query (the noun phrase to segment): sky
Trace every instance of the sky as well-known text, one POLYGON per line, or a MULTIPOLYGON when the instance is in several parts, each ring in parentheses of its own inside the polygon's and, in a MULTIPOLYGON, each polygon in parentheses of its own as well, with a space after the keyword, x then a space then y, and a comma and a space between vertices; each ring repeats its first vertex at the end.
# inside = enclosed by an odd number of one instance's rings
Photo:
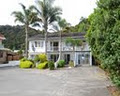
MULTIPOLYGON (((66 19, 68 23, 72 24, 70 25, 75 25, 79 23, 81 17, 84 16, 82 17, 87 17, 93 12, 95 7, 96 7, 96 0, 55 0, 55 4, 54 5, 61 7, 63 11, 62 10, 62 14, 63 12, 62 17, 66 19)), ((15 19, 13 15, 12 17, 11 14, 13 11, 20 11, 22 10, 20 5, 18 4, 20 3, 24 4, 27 8, 30 5, 35 5, 35 0, 1 0, 0 5, 0 25, 16 25, 20 23, 15 23, 14 20, 15 19)))

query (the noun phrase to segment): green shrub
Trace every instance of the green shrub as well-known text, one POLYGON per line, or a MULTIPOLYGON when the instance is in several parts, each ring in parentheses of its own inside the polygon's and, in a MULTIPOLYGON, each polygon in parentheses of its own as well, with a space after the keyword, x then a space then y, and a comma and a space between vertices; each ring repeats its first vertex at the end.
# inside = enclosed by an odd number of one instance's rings
POLYGON ((74 67, 74 62, 73 61, 69 61, 69 67, 74 67))
POLYGON ((55 69, 54 62, 53 61, 49 61, 48 64, 48 66, 50 70, 54 70, 55 69))
POLYGON ((29 60, 26 58, 22 58, 20 61, 20 62, 29 60))
POLYGON ((35 62, 39 62, 40 60, 39 56, 37 54, 34 59, 35 62))
POLYGON ((64 67, 65 65, 65 61, 64 60, 60 60, 58 63, 58 67, 64 67))
POLYGON ((38 55, 40 59, 41 64, 42 63, 46 61, 47 61, 47 57, 46 54, 41 54, 39 55, 38 55))
POLYGON ((34 63, 30 61, 26 60, 28 61, 20 61, 20 63, 19 67, 22 68, 33 68, 34 67, 34 63))
POLYGON ((46 60, 46 62, 38 64, 37 68, 40 69, 46 69, 48 66, 48 62, 46 60))

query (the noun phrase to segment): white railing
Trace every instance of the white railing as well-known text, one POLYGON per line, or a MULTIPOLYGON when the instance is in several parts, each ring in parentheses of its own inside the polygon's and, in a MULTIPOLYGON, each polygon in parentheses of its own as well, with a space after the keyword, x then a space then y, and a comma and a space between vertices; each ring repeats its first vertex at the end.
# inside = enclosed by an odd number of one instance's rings
POLYGON ((59 47, 57 46, 52 46, 48 48, 48 51, 59 51, 59 47))

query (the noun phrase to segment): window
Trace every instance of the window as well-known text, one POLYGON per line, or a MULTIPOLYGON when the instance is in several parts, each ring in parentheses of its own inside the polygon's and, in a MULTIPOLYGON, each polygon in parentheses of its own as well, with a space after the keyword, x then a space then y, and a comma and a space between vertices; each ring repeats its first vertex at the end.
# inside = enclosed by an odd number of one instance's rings
POLYGON ((43 41, 40 42, 40 47, 43 47, 43 41))
POLYGON ((35 47, 37 47, 37 41, 35 41, 35 47))
POLYGON ((35 47, 43 47, 43 41, 35 41, 35 47))

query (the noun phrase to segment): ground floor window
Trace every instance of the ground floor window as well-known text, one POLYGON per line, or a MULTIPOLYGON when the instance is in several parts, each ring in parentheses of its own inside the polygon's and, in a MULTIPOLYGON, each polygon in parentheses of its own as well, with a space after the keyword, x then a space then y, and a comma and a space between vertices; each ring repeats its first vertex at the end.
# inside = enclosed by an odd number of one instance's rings
POLYGON ((59 56, 59 54, 51 54, 50 56, 50 60, 56 62, 58 60, 59 56))
POLYGON ((78 54, 78 64, 89 64, 90 62, 90 53, 80 53, 82 54, 78 54))

